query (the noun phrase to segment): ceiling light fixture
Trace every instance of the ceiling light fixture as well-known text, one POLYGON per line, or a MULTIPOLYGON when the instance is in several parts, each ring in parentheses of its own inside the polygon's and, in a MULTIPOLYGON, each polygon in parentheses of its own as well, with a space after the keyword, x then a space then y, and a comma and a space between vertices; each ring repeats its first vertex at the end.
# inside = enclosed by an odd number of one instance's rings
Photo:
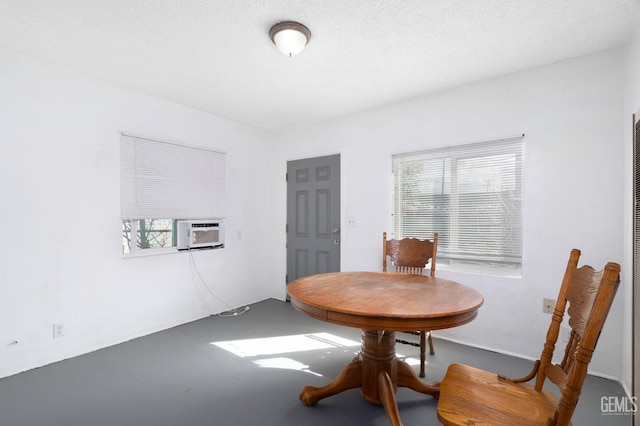
POLYGON ((278 23, 271 27, 269 34, 273 42, 281 52, 290 57, 299 54, 308 42, 311 36, 310 30, 304 25, 297 22, 287 21, 278 23))

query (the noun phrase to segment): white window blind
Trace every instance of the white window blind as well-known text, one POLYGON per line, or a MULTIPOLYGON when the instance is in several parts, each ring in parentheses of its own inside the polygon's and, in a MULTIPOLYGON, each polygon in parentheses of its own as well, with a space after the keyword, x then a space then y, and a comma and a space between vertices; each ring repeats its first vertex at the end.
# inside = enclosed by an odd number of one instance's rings
POLYGON ((221 218, 225 216, 225 154, 211 150, 187 146, 123 134, 121 138, 121 214, 123 220, 134 219, 150 219, 165 218, 180 219, 221 218))
POLYGON ((438 263, 444 260, 451 264, 466 262, 494 266, 520 266, 522 257, 523 137, 507 139, 417 152, 392 155, 393 177, 393 230, 395 238, 411 237, 432 239, 434 231, 439 233, 438 263))

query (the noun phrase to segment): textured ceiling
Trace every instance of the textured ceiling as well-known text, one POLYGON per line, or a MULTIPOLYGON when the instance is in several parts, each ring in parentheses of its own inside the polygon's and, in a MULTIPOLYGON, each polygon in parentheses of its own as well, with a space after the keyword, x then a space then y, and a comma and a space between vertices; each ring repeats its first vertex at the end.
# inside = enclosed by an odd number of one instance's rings
POLYGON ((640 0, 250 0, 0 0, 0 48, 119 85, 269 130, 282 130, 372 108, 439 90, 623 45, 639 23, 640 0), (280 53, 268 38, 269 27, 282 20, 298 20, 312 31, 311 41, 301 54, 290 59, 280 53))

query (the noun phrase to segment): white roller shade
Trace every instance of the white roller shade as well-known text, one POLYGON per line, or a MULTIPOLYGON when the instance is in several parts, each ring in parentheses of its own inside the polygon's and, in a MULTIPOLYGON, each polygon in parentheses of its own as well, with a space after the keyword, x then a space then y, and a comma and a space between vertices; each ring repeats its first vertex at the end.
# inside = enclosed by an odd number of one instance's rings
POLYGON ((221 218, 225 216, 225 154, 220 152, 123 134, 121 140, 121 211, 122 219, 154 219, 161 218, 182 219, 221 218))

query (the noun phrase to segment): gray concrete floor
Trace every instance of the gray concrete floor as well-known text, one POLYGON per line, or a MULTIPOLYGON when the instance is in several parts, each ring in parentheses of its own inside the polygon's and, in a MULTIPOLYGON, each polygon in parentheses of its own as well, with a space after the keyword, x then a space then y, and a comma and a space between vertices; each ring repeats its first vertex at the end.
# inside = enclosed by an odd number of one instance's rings
MULTIPOLYGON (((331 381, 359 350, 360 330, 328 324, 308 317, 294 310, 289 303, 270 300, 253 305, 247 313, 233 317, 214 316, 88 354, 9 377, 0 379, 0 426, 121 426, 288 425, 389 425, 383 407, 366 402, 355 389, 321 400, 315 407, 303 406, 297 395, 305 385, 321 386, 331 381), (269 337, 281 337, 274 341, 251 341, 269 337), (303 336, 315 333, 329 333, 308 337, 303 336), (229 342, 226 349, 218 342, 229 342)), ((439 381, 450 363, 461 362, 513 376, 526 375, 532 362, 435 339, 436 354, 427 358, 427 381, 439 381)), ((617 382, 588 376, 573 421, 573 425, 632 425, 631 415, 603 415, 601 408, 601 397, 625 397, 623 389, 617 382)), ((437 424, 436 409, 437 400, 401 387, 396 393, 401 415, 406 426, 437 424)), ((399 355, 416 356, 416 348, 401 345, 396 348, 399 355)))

